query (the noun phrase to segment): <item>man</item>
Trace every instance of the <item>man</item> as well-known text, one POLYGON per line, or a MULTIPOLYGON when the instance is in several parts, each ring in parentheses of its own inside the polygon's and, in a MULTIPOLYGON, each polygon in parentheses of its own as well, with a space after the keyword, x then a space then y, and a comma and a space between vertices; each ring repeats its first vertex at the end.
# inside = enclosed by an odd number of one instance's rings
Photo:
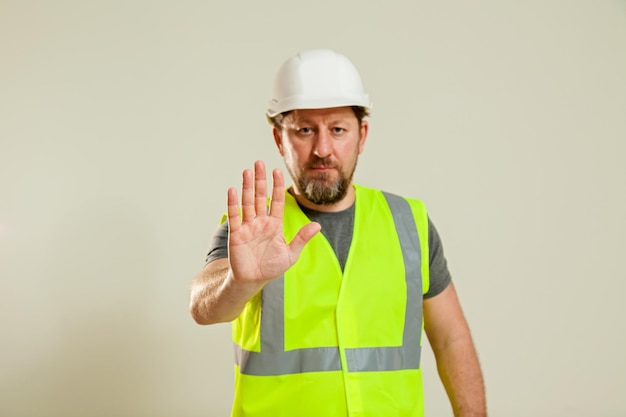
POLYGON ((261 160, 244 172, 240 208, 236 188, 228 189, 227 222, 222 225, 212 242, 206 266, 192 281, 190 312, 199 325, 233 321, 236 362, 236 377, 233 416, 424 416, 420 361, 423 328, 435 353, 439 373, 456 417, 486 416, 483 381, 472 339, 447 269, 439 238, 421 202, 353 184, 352 180, 359 153, 363 151, 368 132, 369 95, 365 94, 359 74, 348 58, 329 50, 303 51, 285 62, 278 72, 267 116, 273 126, 273 137, 294 184, 286 190, 281 170, 274 170, 270 204, 265 167, 261 160))

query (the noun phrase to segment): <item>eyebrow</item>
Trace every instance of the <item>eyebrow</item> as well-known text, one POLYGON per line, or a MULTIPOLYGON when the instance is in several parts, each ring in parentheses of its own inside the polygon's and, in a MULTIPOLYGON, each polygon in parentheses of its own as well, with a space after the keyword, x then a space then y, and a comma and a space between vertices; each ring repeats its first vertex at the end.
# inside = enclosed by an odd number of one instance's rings
MULTIPOLYGON (((288 124, 295 124, 293 125, 302 124, 317 124, 308 118, 303 118, 301 119, 293 120, 288 124)), ((348 118, 346 117, 338 117, 329 120, 328 124, 332 124, 340 122, 346 122, 348 118)))

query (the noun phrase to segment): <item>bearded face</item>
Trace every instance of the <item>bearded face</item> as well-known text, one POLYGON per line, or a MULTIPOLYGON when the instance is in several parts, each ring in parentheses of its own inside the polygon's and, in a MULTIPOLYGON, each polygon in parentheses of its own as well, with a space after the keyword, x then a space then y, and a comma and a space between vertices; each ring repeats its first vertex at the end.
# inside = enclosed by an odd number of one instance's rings
POLYGON ((367 131, 367 122, 358 120, 350 107, 338 108, 302 110, 296 110, 288 114, 280 128, 275 128, 274 137, 287 169, 294 183, 295 196, 301 196, 315 205, 332 206, 344 200, 350 191, 358 157, 363 148, 367 131))

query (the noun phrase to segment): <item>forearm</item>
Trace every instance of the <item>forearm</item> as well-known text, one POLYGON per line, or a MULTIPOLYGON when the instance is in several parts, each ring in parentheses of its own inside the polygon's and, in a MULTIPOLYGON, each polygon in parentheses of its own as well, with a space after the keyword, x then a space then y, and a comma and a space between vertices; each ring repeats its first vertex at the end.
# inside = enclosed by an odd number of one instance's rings
POLYGON ((478 359, 471 337, 469 334, 452 341, 446 346, 435 353, 437 361, 438 372, 451 403, 455 417, 486 417, 486 402, 483 378, 478 359))
POLYGON ((196 323, 205 325, 232 321, 240 314, 248 301, 262 289, 263 284, 234 282, 227 258, 214 262, 203 269, 193 280, 190 299, 190 312, 196 323))
POLYGON ((438 295, 424 301, 424 326, 436 359, 440 377, 448 395, 455 417, 483 417, 487 416, 484 385, 482 374, 469 328, 461 308, 454 285, 450 283, 446 289, 438 295))

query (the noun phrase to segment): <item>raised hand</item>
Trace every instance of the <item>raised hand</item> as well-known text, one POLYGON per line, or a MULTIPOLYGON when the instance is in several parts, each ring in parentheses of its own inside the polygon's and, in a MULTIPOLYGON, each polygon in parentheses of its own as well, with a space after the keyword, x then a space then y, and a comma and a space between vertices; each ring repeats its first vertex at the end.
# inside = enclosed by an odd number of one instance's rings
POLYGON ((287 245, 283 235, 283 217, 285 198, 285 191, 283 173, 278 169, 273 170, 273 188, 269 214, 267 208, 267 185, 265 165, 262 161, 255 161, 254 174, 251 169, 244 170, 240 214, 237 191, 234 187, 228 190, 229 254, 232 277, 235 281, 262 284, 280 276, 296 262, 304 246, 321 228, 318 223, 310 223, 302 227, 292 241, 287 245))

